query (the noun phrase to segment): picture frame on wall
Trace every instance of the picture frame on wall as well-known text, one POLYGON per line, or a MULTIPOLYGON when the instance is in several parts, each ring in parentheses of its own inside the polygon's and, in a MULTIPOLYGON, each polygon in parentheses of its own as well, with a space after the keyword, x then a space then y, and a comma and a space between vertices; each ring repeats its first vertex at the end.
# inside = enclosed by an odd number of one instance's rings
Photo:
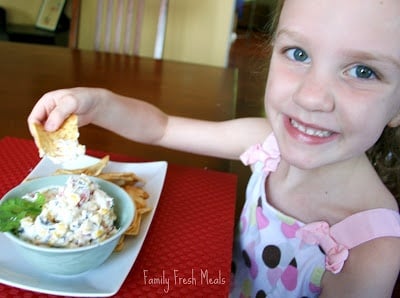
POLYGON ((36 22, 36 27, 42 29, 50 31, 55 31, 57 27, 62 11, 63 11, 66 0, 43 0, 39 12, 36 22))

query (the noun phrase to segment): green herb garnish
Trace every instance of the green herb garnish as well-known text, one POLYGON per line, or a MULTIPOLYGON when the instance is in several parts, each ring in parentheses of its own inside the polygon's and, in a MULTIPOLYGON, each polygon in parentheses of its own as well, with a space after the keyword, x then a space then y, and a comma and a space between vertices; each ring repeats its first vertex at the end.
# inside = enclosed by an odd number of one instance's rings
POLYGON ((28 216, 35 218, 40 214, 43 206, 45 202, 45 196, 39 193, 35 201, 31 201, 21 198, 17 197, 8 199, 0 205, 0 232, 16 231, 20 225, 20 221, 24 218, 28 216))

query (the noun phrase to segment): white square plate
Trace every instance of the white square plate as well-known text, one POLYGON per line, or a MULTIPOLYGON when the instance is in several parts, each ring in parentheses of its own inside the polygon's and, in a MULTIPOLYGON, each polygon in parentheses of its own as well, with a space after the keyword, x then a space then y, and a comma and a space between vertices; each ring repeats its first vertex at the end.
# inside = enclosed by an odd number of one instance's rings
MULTIPOLYGON (((153 210, 142 219, 141 232, 137 237, 126 237, 125 247, 121 252, 112 254, 106 262, 96 269, 75 276, 59 276, 42 273, 24 261, 15 250, 12 243, 0 232, 0 245, 1 249, 0 260, 0 283, 32 291, 56 295, 62 295, 80 297, 106 297, 114 295, 120 288, 133 265, 138 255, 148 231, 160 197, 166 175, 167 165, 165 161, 138 163, 126 163, 110 161, 102 172, 133 172, 145 180, 144 188, 149 194, 148 204, 153 210)), ((62 165, 56 165, 48 159, 43 158, 26 178, 26 179, 50 175, 60 167, 72 169, 86 167, 100 160, 86 155, 71 163, 62 165)))

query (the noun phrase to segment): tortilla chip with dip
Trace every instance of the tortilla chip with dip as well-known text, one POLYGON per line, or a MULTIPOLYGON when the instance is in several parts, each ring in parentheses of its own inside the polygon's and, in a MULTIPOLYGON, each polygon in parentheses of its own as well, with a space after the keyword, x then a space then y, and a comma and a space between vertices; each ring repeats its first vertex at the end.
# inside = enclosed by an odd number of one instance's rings
POLYGON ((70 115, 64 122, 59 129, 53 132, 49 132, 45 130, 42 124, 36 123, 31 124, 31 129, 35 143, 39 150, 39 157, 48 156, 54 163, 62 163, 66 161, 73 160, 85 153, 85 147, 78 142, 79 133, 78 128, 78 117, 75 115, 70 115))

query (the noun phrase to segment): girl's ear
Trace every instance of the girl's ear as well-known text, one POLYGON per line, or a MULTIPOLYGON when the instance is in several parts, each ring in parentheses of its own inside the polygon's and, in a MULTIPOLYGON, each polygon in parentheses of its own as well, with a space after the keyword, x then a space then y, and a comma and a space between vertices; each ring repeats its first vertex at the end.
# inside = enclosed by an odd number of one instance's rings
POLYGON ((396 127, 400 125, 400 112, 396 115, 389 121, 388 126, 391 127, 396 127))

